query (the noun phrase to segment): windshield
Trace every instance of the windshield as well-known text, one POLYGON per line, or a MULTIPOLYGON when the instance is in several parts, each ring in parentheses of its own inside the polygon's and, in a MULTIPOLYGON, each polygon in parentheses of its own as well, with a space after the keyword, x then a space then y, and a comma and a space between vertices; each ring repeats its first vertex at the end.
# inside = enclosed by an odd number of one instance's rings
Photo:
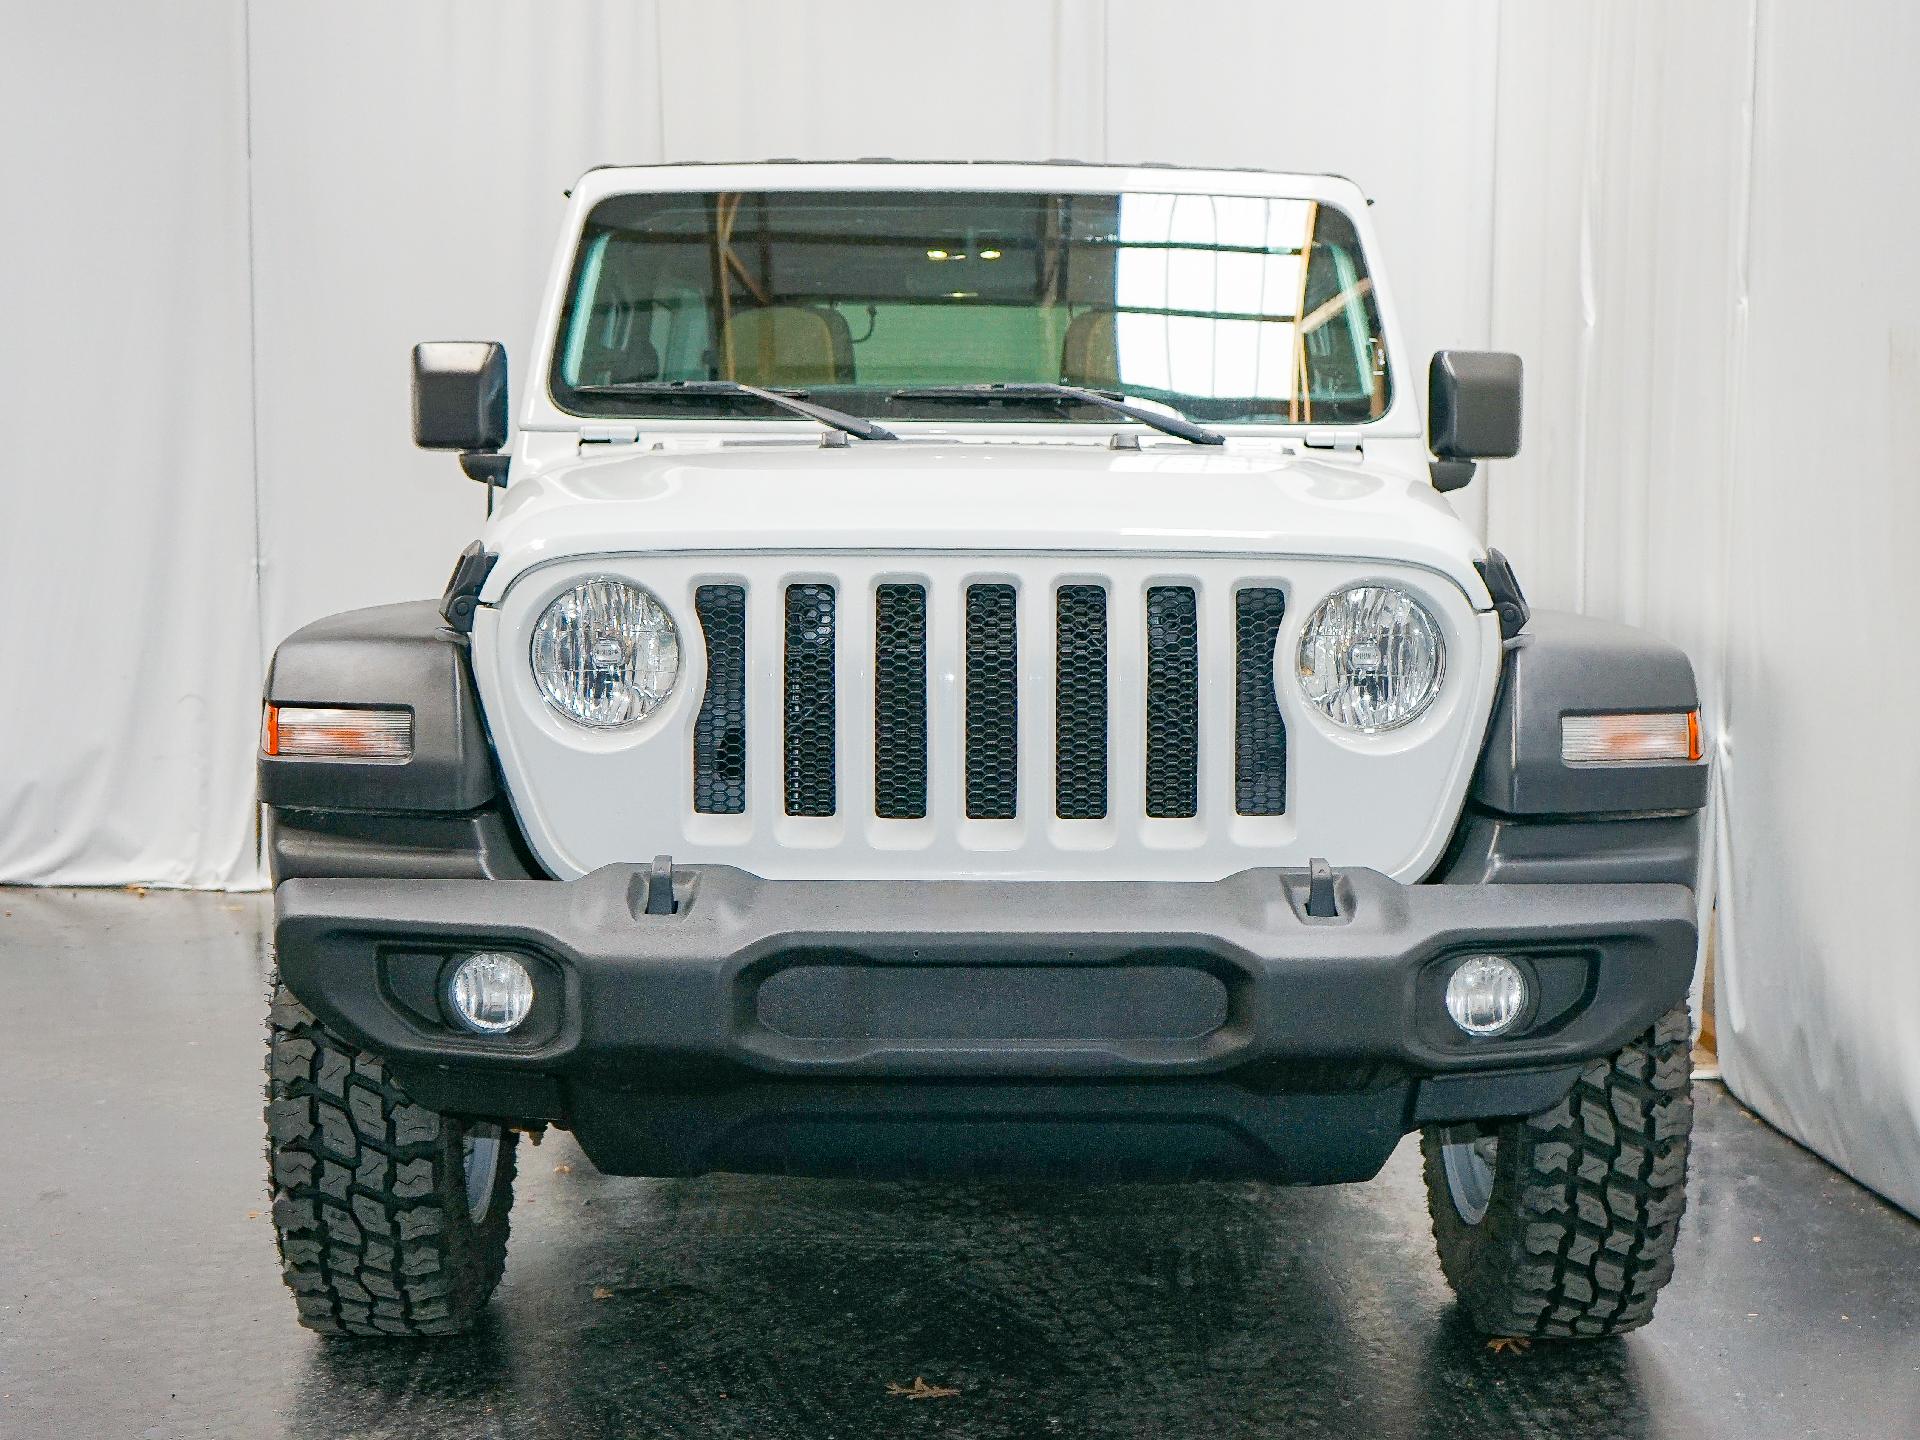
MULTIPOLYGON (((663 392, 657 382, 721 380, 800 391, 815 401, 858 416, 952 420, 980 409, 985 397, 954 392, 902 396, 903 389, 993 384, 1066 384, 1158 403, 1206 423, 1357 424, 1381 416, 1390 401, 1386 348, 1371 283, 1351 220, 1335 207, 1301 199, 1141 193, 800 192, 638 193, 610 197, 591 210, 574 268, 551 378, 555 402, 576 415, 777 417, 763 401, 723 390, 663 392)), ((1112 421, 1112 414, 1079 404, 1025 404, 990 418, 1112 421)))

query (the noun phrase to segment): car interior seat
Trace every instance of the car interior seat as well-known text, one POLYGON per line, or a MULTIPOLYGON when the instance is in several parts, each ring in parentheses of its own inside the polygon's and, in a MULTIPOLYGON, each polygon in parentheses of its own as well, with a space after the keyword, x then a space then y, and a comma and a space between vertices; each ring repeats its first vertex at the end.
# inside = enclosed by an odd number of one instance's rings
POLYGON ((1062 383, 1102 389, 1120 389, 1120 369, 1118 361, 1116 317, 1114 310, 1088 310, 1070 320, 1063 340, 1060 373, 1062 383))
POLYGON ((832 308, 793 305, 772 305, 739 310, 732 315, 729 330, 734 379, 764 386, 798 386, 849 383, 855 378, 850 326, 842 315, 832 308))
POLYGON ((581 346, 576 384, 597 385, 652 382, 661 376, 660 354, 645 333, 653 311, 648 306, 625 301, 612 301, 594 306, 581 346))

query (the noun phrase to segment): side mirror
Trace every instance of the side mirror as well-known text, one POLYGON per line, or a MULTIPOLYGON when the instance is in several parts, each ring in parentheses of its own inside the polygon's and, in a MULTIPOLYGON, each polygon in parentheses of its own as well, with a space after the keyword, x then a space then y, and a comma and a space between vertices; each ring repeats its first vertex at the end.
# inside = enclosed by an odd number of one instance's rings
POLYGON ((505 348, 497 342, 422 342, 413 349, 412 423, 415 444, 421 448, 461 451, 462 467, 469 476, 492 485, 505 480, 505 459, 497 455, 508 436, 508 366, 505 348))
POLYGON ((1430 449, 1437 460, 1432 468, 1435 487, 1443 491, 1459 489, 1472 479, 1478 459, 1510 458, 1519 451, 1521 435, 1523 368, 1520 356, 1511 353, 1445 350, 1434 353, 1429 370, 1428 419, 1430 449))

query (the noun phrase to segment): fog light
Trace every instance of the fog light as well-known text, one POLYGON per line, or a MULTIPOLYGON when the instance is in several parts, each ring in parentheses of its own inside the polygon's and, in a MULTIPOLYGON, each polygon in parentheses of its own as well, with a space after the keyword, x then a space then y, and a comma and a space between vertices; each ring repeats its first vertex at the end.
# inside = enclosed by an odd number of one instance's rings
POLYGON ((1465 960, 1453 972, 1446 985, 1445 1004, 1450 1017, 1460 1029, 1473 1036, 1493 1036, 1505 1032, 1518 1022, 1526 1008, 1529 996, 1526 978, 1514 962, 1496 955, 1475 955, 1465 960))
POLYGON ((508 1032, 523 1022, 531 1010, 534 992, 532 977, 524 964, 515 956, 501 952, 481 952, 469 956, 455 969, 448 986, 448 1000, 460 1022, 476 1032, 494 1034, 508 1032))

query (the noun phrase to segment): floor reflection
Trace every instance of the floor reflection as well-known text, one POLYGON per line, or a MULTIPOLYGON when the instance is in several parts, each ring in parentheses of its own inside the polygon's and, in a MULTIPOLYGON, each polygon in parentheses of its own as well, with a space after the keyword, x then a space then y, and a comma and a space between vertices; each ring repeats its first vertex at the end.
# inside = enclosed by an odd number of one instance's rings
POLYGON ((655 1183, 597 1178, 564 1141, 527 1154, 532 1202, 518 1217, 510 1280, 487 1328, 454 1346, 411 1347, 349 1342, 319 1346, 301 1392, 295 1434, 405 1434, 459 1433, 804 1436, 887 1434, 931 1424, 943 1435, 1304 1435, 1440 1437, 1466 1434, 1655 1436, 1629 1343, 1494 1355, 1457 1320, 1439 1284, 1421 1214, 1375 1187, 1296 1192, 1248 1186, 1067 1188, 894 1185, 725 1178, 655 1183), (918 1401, 888 1392, 919 1377, 959 1395, 918 1401))

